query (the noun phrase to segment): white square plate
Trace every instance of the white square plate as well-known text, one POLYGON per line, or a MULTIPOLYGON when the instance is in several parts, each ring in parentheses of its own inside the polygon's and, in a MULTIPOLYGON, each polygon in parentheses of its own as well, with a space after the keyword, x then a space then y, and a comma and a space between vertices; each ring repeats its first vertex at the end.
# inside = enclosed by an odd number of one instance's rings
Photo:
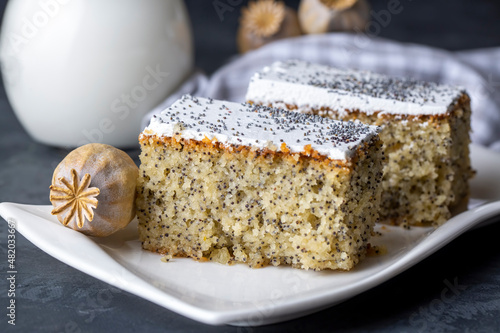
POLYGON ((413 227, 409 231, 399 227, 379 226, 375 229, 383 235, 372 238, 372 244, 385 246, 388 251, 385 255, 369 257, 349 272, 325 271, 319 272, 298 270, 288 267, 267 267, 260 269, 252 269, 240 264, 229 266, 209 262, 200 263, 190 259, 175 259, 167 263, 160 261, 160 255, 142 250, 138 237, 136 220, 120 232, 105 238, 92 238, 64 227, 50 213, 52 207, 6 203, 0 203, 0 214, 5 220, 15 222, 18 231, 39 248, 59 260, 94 277, 190 318, 207 324, 258 325, 269 324, 299 317, 339 303, 384 282, 422 260, 461 234, 496 215, 500 215, 500 202, 482 203, 500 199, 500 155, 475 145, 471 149, 472 163, 478 174, 471 182, 471 200, 469 210, 454 217, 438 229, 413 227))

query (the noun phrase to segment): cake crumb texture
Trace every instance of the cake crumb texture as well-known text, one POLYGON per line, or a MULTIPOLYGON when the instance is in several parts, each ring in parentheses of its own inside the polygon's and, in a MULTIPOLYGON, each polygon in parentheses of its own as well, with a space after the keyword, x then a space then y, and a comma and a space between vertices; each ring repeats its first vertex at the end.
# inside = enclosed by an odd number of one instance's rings
POLYGON ((196 140, 144 134, 140 136, 142 152, 136 204, 139 221, 139 235, 144 249, 165 254, 224 263, 244 263, 254 268, 270 265, 289 265, 304 269, 351 269, 364 257, 374 224, 378 219, 381 193, 382 163, 382 148, 378 135, 361 145, 353 157, 347 161, 314 158, 306 154, 279 152, 243 146, 222 144, 214 140, 196 140))

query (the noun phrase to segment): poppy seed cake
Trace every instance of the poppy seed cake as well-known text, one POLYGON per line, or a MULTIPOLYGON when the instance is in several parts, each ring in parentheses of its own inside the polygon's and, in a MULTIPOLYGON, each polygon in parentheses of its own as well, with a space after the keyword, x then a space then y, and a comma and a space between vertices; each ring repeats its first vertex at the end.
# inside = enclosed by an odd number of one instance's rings
POLYGON ((137 209, 140 239, 144 249, 170 255, 189 257, 202 261, 210 260, 222 263, 245 263, 252 267, 284 264, 303 269, 336 269, 349 270, 364 257, 374 224, 378 219, 378 208, 380 199, 383 155, 377 127, 354 122, 345 122, 271 108, 185 96, 154 118, 139 138, 142 150, 140 172, 137 191, 137 209))
POLYGON ((442 224, 450 218, 452 209, 467 202, 469 191, 468 181, 474 174, 470 166, 469 150, 470 136, 470 99, 462 88, 402 78, 393 78, 371 72, 337 68, 295 60, 277 62, 257 73, 252 78, 245 98, 249 103, 283 108, 309 114, 315 114, 334 119, 347 120, 359 120, 364 123, 383 127, 380 133, 387 162, 384 168, 383 188, 380 214, 381 220, 403 225, 442 224))

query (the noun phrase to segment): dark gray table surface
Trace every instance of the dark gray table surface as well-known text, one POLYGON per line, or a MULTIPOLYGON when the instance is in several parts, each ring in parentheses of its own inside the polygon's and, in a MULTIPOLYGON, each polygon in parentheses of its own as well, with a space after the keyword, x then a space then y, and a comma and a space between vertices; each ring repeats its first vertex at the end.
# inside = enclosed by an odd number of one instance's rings
MULTIPOLYGON (((17 276, 16 304, 17 308, 15 328, 7 324, 7 224, 0 220, 0 327, 0 331, 38 332, 97 332, 106 331, 135 332, 173 332, 288 331, 292 332, 315 331, 379 331, 388 332, 455 331, 479 332, 500 331, 500 247, 498 243, 500 222, 469 232, 415 266, 387 282, 343 303, 309 316, 283 323, 263 327, 237 328, 228 326, 214 327, 198 323, 126 292, 121 291, 53 259, 18 234, 16 250, 17 276), (450 292, 449 283, 458 287, 450 292)), ((464 1, 400 0, 406 9, 381 30, 380 36, 402 41, 415 42, 455 50, 500 46, 500 2, 494 0, 464 1)), ((5 201, 34 204, 48 204, 48 188, 53 170, 68 151, 38 144, 29 137, 16 119, 2 88, 0 92, 0 203, 5 201)), ((234 39, 241 5, 237 5, 220 20, 213 7, 213 1, 189 0, 187 4, 191 16, 196 50, 197 66, 211 73, 236 53, 234 39)), ((386 2, 372 0, 374 11, 383 9, 386 2)), ((137 161, 138 150, 128 150, 129 154, 137 161)), ((292 6, 297 6, 298 1, 286 1, 292 6)))

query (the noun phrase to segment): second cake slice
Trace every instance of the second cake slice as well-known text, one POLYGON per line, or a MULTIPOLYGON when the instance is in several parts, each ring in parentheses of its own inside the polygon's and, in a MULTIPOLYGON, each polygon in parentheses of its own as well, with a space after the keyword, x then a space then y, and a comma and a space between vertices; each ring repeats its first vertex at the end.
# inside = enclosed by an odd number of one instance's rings
POLYGON ((470 102, 469 96, 461 88, 403 78, 394 78, 370 72, 336 68, 294 60, 277 62, 254 75, 249 86, 246 99, 252 103, 283 108, 309 114, 315 114, 334 119, 359 120, 365 123, 382 127, 380 134, 387 159, 384 170, 382 202, 380 212, 382 220, 405 225, 433 224, 440 225, 450 218, 452 209, 467 202, 469 194, 468 180, 473 175, 469 160, 470 102))

